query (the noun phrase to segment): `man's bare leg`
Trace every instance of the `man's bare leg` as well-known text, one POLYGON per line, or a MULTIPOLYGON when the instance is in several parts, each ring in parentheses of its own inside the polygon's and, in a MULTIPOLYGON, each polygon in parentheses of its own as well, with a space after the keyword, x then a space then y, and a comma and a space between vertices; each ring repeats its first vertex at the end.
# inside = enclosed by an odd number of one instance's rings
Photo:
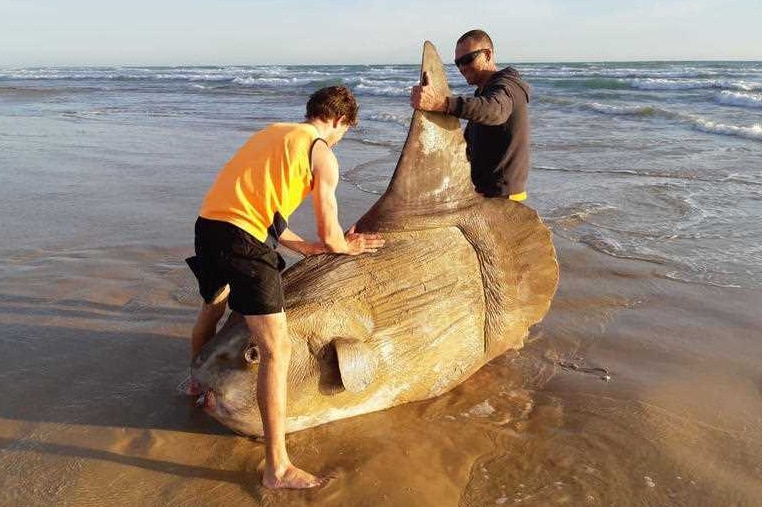
POLYGON ((230 290, 227 284, 215 297, 211 303, 203 302, 198 314, 197 319, 192 331, 191 340, 191 359, 195 358, 207 342, 214 336, 218 322, 222 317, 225 311, 228 297, 230 290))
MULTIPOLYGON (((229 293, 229 286, 225 285, 217 294, 211 303, 203 302, 198 314, 191 335, 191 346, 190 351, 191 361, 197 356, 203 347, 215 334, 218 322, 224 314, 229 293)), ((187 378, 177 386, 177 391, 186 396, 196 397, 203 393, 200 385, 190 373, 187 378)))
POLYGON ((286 449, 285 432, 288 369, 291 355, 291 343, 288 336, 285 312, 275 314, 246 316, 246 322, 251 333, 257 342, 260 356, 257 384, 257 399, 263 423, 266 456, 265 469, 262 481, 264 486, 273 489, 283 488, 304 489, 323 485, 326 481, 294 466, 291 462, 286 449))

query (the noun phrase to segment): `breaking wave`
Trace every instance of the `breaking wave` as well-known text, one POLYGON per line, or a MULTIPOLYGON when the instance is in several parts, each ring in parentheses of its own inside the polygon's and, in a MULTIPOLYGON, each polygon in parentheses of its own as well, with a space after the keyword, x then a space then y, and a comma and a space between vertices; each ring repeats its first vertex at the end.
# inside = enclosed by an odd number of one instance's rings
POLYGON ((755 108, 762 108, 762 94, 758 93, 735 92, 731 91, 723 91, 715 97, 715 101, 720 104, 726 105, 755 108))
POLYGON ((734 136, 757 141, 762 141, 762 123, 747 127, 723 124, 700 118, 692 117, 688 121, 695 129, 704 132, 715 134, 734 136))
POLYGON ((708 80, 704 79, 675 79, 653 78, 647 78, 643 79, 634 79, 630 81, 630 85, 634 88, 644 90, 680 90, 703 89, 721 89, 728 90, 749 91, 762 90, 762 84, 756 82, 739 80, 717 79, 708 80))
POLYGON ((406 128, 409 126, 410 120, 409 114, 403 117, 397 115, 386 113, 380 113, 378 114, 373 114, 368 117, 369 120, 377 121, 379 122, 390 123, 402 126, 406 128))
POLYGON ((596 102, 584 104, 580 108, 586 109, 600 113, 610 115, 639 116, 647 117, 660 115, 667 116, 672 115, 669 112, 661 109, 650 106, 623 106, 604 104, 596 102))
POLYGON ((738 137, 755 141, 762 141, 762 123, 745 126, 734 125, 722 123, 690 114, 674 112, 662 108, 650 106, 626 106, 592 102, 588 103, 576 104, 577 108, 601 114, 616 116, 625 116, 638 118, 658 118, 684 125, 701 132, 738 137))

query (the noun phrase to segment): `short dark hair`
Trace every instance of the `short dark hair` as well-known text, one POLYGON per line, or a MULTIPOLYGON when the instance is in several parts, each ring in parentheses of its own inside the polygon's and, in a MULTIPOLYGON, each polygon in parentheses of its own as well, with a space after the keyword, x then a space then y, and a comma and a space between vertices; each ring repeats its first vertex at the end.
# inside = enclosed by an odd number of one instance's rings
POLYGON ((456 44, 460 44, 460 43, 470 39, 474 40, 478 42, 487 42, 489 49, 495 50, 490 36, 484 31, 479 29, 475 29, 469 31, 465 33, 458 39, 456 44))
POLYGON ((359 107, 354 96, 349 89, 343 86, 331 86, 322 88, 314 92, 310 97, 306 106, 306 112, 305 117, 308 119, 319 119, 326 121, 339 118, 344 116, 348 125, 353 126, 357 124, 357 115, 359 107))

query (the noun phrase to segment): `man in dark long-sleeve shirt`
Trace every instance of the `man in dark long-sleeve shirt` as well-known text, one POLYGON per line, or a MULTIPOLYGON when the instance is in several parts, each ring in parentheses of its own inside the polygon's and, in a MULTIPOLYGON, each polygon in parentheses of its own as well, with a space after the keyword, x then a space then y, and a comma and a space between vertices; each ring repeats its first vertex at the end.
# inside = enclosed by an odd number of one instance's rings
POLYGON ((530 164, 529 86, 520 77, 518 72, 510 67, 500 70, 496 68, 493 44, 488 34, 480 30, 470 30, 457 41, 455 52, 455 62, 459 70, 469 84, 478 86, 473 97, 440 95, 434 88, 425 84, 413 87, 410 104, 417 109, 442 112, 468 120, 464 135, 467 143, 467 153, 471 166, 471 176, 477 192, 489 197, 503 196, 520 202, 526 198, 526 182, 530 164))

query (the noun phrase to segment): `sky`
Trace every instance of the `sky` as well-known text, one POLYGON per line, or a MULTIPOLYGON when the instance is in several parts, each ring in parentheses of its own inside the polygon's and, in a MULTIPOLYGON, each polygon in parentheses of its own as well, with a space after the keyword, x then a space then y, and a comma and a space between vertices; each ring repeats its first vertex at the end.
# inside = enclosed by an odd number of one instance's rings
POLYGON ((273 0, 35 0, 0 0, 0 67, 59 65, 203 65, 419 63, 423 40, 431 40, 445 60, 451 59, 456 38, 469 29, 486 29, 494 41, 499 62, 672 60, 762 60, 762 0, 532 0, 528 1, 434 0, 331 0, 320 2, 273 0))

